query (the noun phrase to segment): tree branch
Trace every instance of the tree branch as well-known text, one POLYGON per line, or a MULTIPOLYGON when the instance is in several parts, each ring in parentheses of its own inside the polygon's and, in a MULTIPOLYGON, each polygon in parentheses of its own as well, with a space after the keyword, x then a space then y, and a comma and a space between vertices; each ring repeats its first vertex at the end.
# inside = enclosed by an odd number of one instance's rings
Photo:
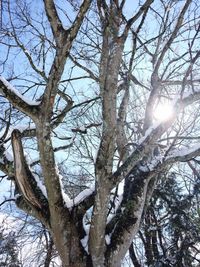
POLYGON ((49 122, 52 114, 53 105, 55 100, 56 92, 57 94, 58 85, 62 75, 65 66, 66 60, 68 56, 73 42, 83 21, 85 15, 88 10, 92 0, 85 0, 81 6, 72 26, 68 30, 64 30, 56 12, 55 6, 53 0, 45 0, 46 8, 47 15, 50 21, 55 37, 57 43, 56 54, 53 63, 51 67, 47 84, 42 102, 41 108, 44 112, 45 116, 42 116, 41 119, 49 122))
POLYGON ((121 34, 121 38, 126 38, 130 29, 133 24, 150 6, 154 1, 155 0, 146 0, 146 2, 144 3, 136 14, 136 15, 132 17, 132 18, 127 21, 126 26, 122 35, 121 34))
POLYGON ((30 101, 20 94, 8 81, 1 76, 0 77, 0 93, 8 100, 9 100, 11 104, 19 110, 24 113, 30 117, 34 120, 36 118, 38 110, 38 105, 39 107, 40 102, 32 101, 30 101))
POLYGON ((24 156, 22 144, 21 139, 21 134, 18 130, 14 130, 12 133, 12 144, 14 157, 15 179, 16 182, 20 191, 23 195, 28 204, 31 205, 32 209, 34 208, 37 210, 41 210, 45 217, 47 217, 49 213, 48 210, 48 202, 46 198, 43 194, 41 190, 38 186, 36 181, 29 168, 27 164, 24 156))
POLYGON ((64 34, 65 34, 65 30, 64 29, 61 21, 59 17, 53 0, 44 0, 44 3, 47 16, 50 23, 53 34, 56 41, 57 46, 60 47, 61 45, 61 39, 64 34))
POLYGON ((137 147, 133 152, 118 169, 117 171, 113 173, 110 177, 110 179, 113 185, 114 186, 120 182, 124 177, 128 175, 128 174, 134 166, 136 166, 138 162, 142 159, 144 155, 149 155, 155 142, 159 139, 166 130, 170 127, 177 117, 180 112, 186 107, 199 100, 200 100, 200 91, 197 91, 185 97, 182 98, 184 99, 179 98, 174 105, 174 117, 167 121, 150 128, 146 131, 145 135, 139 143, 137 147))

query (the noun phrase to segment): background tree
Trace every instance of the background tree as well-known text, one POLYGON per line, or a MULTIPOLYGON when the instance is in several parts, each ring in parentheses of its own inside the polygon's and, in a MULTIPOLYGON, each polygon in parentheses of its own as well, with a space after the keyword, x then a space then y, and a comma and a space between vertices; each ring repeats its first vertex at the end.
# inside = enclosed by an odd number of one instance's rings
POLYGON ((7 199, 3 206, 1 206, 1 215, 0 219, 1 225, 1 233, 0 266, 18 266, 22 267, 34 266, 47 267, 52 266, 56 267, 61 266, 61 262, 50 235, 47 229, 36 219, 24 212, 16 208, 10 201, 12 199, 7 199))
POLYGON ((13 235, 11 231, 8 235, 7 233, 7 235, 3 233, 3 230, 1 230, 0 239, 0 266, 19 267, 20 265, 18 258, 17 246, 14 234, 13 235))
MULTIPOLYGON (((15 184, 15 199, 18 207, 39 220, 49 232, 62 261, 62 266, 121 266, 122 261, 138 232, 144 244, 154 243, 153 238, 145 228, 150 226, 153 209, 157 221, 171 206, 166 193, 164 200, 157 192, 153 193, 160 181, 172 191, 178 189, 176 178, 170 188, 170 169, 180 162, 187 162, 192 172, 196 171, 191 162, 197 160, 200 152, 199 139, 199 103, 200 97, 198 71, 199 73, 199 19, 200 13, 198 1, 157 1, 149 0, 130 3, 126 1, 82 1, 61 1, 45 0, 32 3, 25 1, 4 1, 1 32, 2 74, 0 78, 1 108, 1 120, 0 167, 3 179, 8 178, 15 184), (157 198, 164 202, 165 208, 157 213, 157 198), (144 216, 144 228, 139 229, 144 216)), ((176 239, 176 250, 180 249, 178 240, 186 240, 180 226, 176 231, 173 220, 168 220, 171 239, 176 239)), ((160 254, 160 250, 154 246, 150 252, 146 247, 147 265, 154 264, 160 254)), ((181 207, 178 195, 175 204, 181 207)), ((180 200, 189 201, 188 196, 180 200)), ((177 214, 180 221, 181 214, 177 214)))
POLYGON ((181 266, 199 266, 199 261, 198 257, 199 251, 199 215, 197 199, 199 194, 196 183, 192 180, 191 173, 180 169, 179 171, 170 173, 166 180, 160 179, 160 182, 155 191, 153 197, 146 213, 145 219, 136 239, 134 241, 129 251, 134 266, 181 266))

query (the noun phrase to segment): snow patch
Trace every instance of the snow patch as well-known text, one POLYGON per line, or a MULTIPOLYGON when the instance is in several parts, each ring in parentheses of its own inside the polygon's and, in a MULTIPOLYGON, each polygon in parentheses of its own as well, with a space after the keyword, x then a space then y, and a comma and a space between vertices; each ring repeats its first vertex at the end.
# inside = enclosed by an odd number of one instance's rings
POLYGON ((150 136, 153 131, 154 130, 162 123, 158 122, 156 123, 147 129, 144 136, 141 137, 138 143, 138 145, 140 145, 145 141, 148 136, 150 136))
POLYGON ((118 80, 117 87, 123 86, 122 85, 124 84, 124 80, 120 80, 119 82, 118 80))
POLYGON ((67 208, 71 210, 74 206, 76 206, 95 191, 95 185, 93 185, 89 188, 84 190, 78 194, 75 198, 71 199, 65 192, 65 191, 62 180, 63 180, 63 178, 61 174, 60 175, 59 171, 57 167, 57 173, 59 177, 60 187, 61 185, 61 190, 64 202, 67 208))
POLYGON ((87 253, 89 253, 88 250, 88 245, 89 235, 91 223, 91 219, 92 209, 94 208, 90 208, 86 213, 83 218, 82 223, 83 221, 83 227, 86 235, 85 235, 83 239, 81 239, 81 243, 84 249, 87 253))
POLYGON ((110 235, 105 235, 105 240, 107 245, 110 245, 111 241, 111 239, 110 235))
POLYGON ((124 179, 123 181, 119 183, 117 194, 116 197, 114 194, 116 193, 114 193, 116 189, 114 189, 112 190, 113 196, 112 195, 110 201, 113 202, 114 200, 113 206, 108 216, 107 217, 107 224, 115 217, 117 210, 121 203, 123 198, 124 184, 124 179))
POLYGON ((9 152, 6 150, 4 153, 4 155, 8 161, 13 162, 13 155, 9 152))
POLYGON ((79 128, 81 132, 82 130, 83 132, 86 131, 86 130, 85 126, 82 126, 79 128))
POLYGON ((48 199, 47 194, 46 188, 43 184, 42 182, 37 175, 34 175, 34 177, 38 187, 42 192, 44 196, 48 199))
POLYGON ((63 176, 59 173, 59 170, 57 166, 56 171, 59 178, 59 181, 61 189, 62 196, 65 204, 68 208, 70 208, 71 200, 70 198, 65 192, 64 186, 62 180, 63 180, 63 176))

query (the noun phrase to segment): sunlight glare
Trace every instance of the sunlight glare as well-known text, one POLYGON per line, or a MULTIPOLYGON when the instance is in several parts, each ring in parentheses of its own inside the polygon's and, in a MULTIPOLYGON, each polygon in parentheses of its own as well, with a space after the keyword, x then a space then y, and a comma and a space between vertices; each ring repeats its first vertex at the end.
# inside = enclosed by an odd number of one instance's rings
POLYGON ((171 119, 172 118, 174 114, 174 110, 172 105, 171 104, 166 102, 165 103, 161 102, 163 103, 159 103, 154 110, 153 115, 155 120, 159 122, 164 122, 171 119))

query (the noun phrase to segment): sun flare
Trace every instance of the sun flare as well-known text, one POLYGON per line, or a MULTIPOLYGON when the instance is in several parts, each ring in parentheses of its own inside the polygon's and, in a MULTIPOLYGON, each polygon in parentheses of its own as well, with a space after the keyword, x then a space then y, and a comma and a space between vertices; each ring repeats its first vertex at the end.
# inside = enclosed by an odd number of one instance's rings
POLYGON ((170 103, 166 102, 162 102, 158 104, 155 108, 153 112, 154 119, 159 122, 164 122, 172 118, 174 114, 174 110, 172 105, 170 103))

